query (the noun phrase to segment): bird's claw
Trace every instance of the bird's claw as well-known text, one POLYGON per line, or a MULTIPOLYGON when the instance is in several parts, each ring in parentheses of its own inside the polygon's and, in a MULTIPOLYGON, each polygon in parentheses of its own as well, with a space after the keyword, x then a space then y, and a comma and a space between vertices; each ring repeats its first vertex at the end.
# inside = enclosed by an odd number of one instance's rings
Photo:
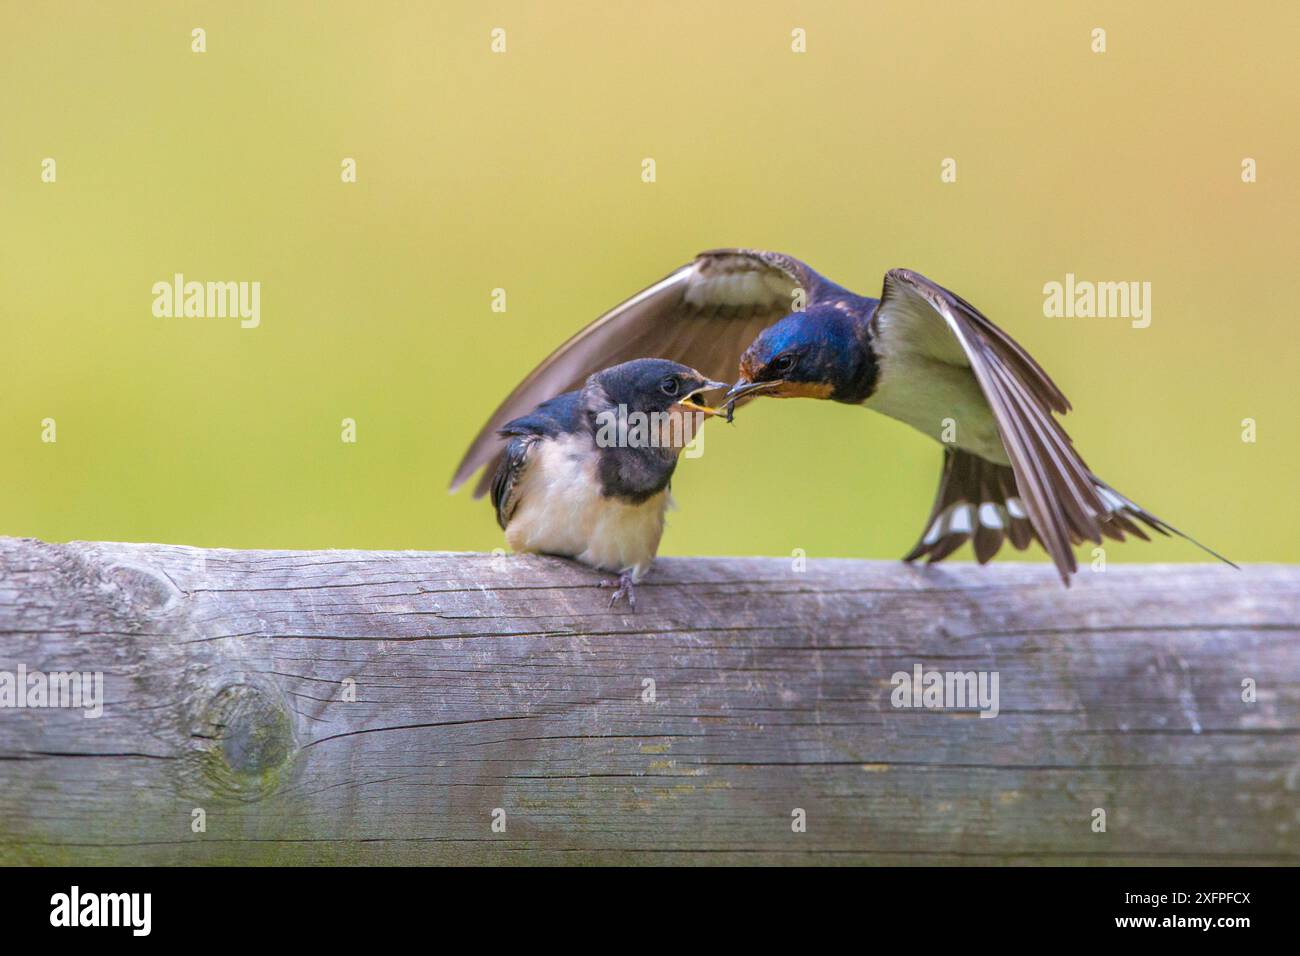
POLYGON ((604 580, 600 583, 602 587, 617 587, 610 599, 609 606, 613 607, 620 599, 626 599, 630 609, 635 610, 636 603, 633 576, 630 572, 622 572, 616 582, 604 580))

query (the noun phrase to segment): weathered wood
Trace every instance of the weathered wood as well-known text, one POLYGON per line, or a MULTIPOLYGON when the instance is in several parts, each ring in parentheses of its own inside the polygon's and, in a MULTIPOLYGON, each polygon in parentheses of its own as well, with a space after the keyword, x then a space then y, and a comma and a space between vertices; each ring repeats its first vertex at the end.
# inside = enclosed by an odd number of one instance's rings
POLYGON ((802 572, 783 559, 663 559, 640 590, 636 613, 611 608, 595 574, 556 559, 414 552, 250 552, 166 546, 0 540, 0 671, 103 671, 106 702, 98 720, 71 709, 0 709, 0 863, 649 862, 1294 863, 1300 861, 1300 568, 1113 565, 1063 591, 1049 567, 1015 564, 913 568, 894 563, 810 560, 802 572), (890 675, 925 668, 999 673, 1000 715, 988 720, 968 711, 894 708, 890 675), (807 832, 792 832, 793 809, 806 810, 807 832), (1244 679, 1258 683, 1258 701, 1242 702, 1244 679), (1094 808, 1106 810, 1106 833, 1093 832, 1094 808), (191 832, 195 809, 206 811, 206 832, 191 832), (493 809, 505 810, 505 833, 492 831, 493 809), (656 702, 643 701, 644 680, 655 681, 656 702))

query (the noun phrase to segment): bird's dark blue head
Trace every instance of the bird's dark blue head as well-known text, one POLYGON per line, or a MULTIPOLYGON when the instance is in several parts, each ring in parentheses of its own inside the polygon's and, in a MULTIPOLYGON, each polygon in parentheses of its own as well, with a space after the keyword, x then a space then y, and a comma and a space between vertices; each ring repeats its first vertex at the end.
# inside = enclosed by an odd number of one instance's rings
POLYGON ((866 399, 874 386, 876 375, 874 356, 861 330, 861 313, 837 303, 790 315, 767 329, 749 346, 740 361, 740 378, 725 397, 729 402, 749 395, 785 398, 808 397, 856 404, 866 399))
POLYGON ((727 387, 725 383, 714 382, 690 367, 663 359, 636 359, 604 370, 592 376, 587 383, 594 404, 604 405, 596 411, 621 407, 628 411, 648 413, 667 412, 678 406, 685 410, 715 413, 702 398, 704 392, 727 387))
POLYGON ((688 366, 661 359, 638 359, 612 367, 590 377, 581 393, 599 453, 598 467, 602 494, 639 504, 668 487, 680 452, 693 441, 705 417, 720 413, 703 402, 702 393, 727 387, 724 383, 714 382, 688 366))

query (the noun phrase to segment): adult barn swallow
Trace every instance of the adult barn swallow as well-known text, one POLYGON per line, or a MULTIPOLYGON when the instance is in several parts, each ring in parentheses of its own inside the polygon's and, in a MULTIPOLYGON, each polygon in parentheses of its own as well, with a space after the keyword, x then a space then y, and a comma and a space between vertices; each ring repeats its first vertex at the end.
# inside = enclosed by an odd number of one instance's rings
MULTIPOLYGON (((1090 470, 1055 417, 1072 406, 1030 354, 967 301, 914 271, 888 270, 879 299, 856 295, 789 255, 757 250, 728 249, 706 252, 610 311, 565 342, 516 387, 470 446, 452 481, 453 490, 502 451, 495 435, 501 424, 549 394, 569 388, 600 367, 638 355, 654 355, 691 364, 710 377, 725 378, 739 367, 739 379, 726 398, 732 403, 756 397, 806 397, 864 406, 910 425, 946 446, 938 492, 919 541, 903 560, 940 561, 970 539, 978 562, 988 562, 1007 538, 1019 550, 1038 539, 1066 584, 1078 567, 1071 547, 1085 540, 1148 538, 1143 528, 1188 537, 1114 490, 1090 470)), ((489 467, 475 493, 481 496, 494 469, 489 467)))
POLYGON ((648 570, 656 554, 664 528, 664 514, 670 504, 670 482, 682 449, 690 442, 705 416, 720 413, 702 402, 704 392, 728 387, 683 365, 660 359, 641 359, 620 364, 591 375, 580 390, 570 391, 540 404, 531 413, 508 422, 495 431, 506 443, 492 472, 490 490, 499 523, 512 550, 565 556, 620 576, 611 603, 625 597, 635 607, 634 585, 648 570))

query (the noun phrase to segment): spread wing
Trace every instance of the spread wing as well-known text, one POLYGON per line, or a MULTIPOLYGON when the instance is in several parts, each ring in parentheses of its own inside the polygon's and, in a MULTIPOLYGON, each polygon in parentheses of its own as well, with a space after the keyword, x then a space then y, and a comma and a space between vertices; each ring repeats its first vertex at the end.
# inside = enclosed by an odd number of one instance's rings
POLYGON ((1007 537, 1020 550, 1036 537, 1051 557, 1065 583, 1077 568, 1071 546, 1087 539, 1100 543, 1103 536, 1122 541, 1127 533, 1147 540, 1145 529, 1180 536, 1233 567, 1234 563, 1139 506, 1092 473, 1053 414, 1067 412, 1071 405, 1043 369, 1021 347, 964 299, 910 270, 897 269, 886 274, 881 300, 870 321, 888 342, 971 372, 990 408, 1010 466, 992 462, 963 450, 947 447, 938 493, 923 535, 905 560, 927 556, 930 562, 941 560, 970 539, 980 564, 992 558, 1007 537))
MULTIPOLYGON (((898 269, 886 273, 881 300, 871 321, 881 327, 906 330, 908 342, 934 359, 970 369, 991 409, 1011 470, 976 466, 981 460, 955 453, 947 457, 938 501, 925 535, 911 557, 930 551, 933 560, 943 557, 966 539, 949 534, 950 528, 934 527, 945 508, 961 503, 977 506, 955 515, 957 534, 977 534, 979 504, 1003 504, 1011 497, 1015 502, 1005 524, 1017 547, 1026 538, 1020 518, 1026 520, 1065 580, 1077 568, 1071 545, 1085 539, 1100 543, 1103 533, 1118 529, 1110 517, 1114 507, 1052 413, 1069 411, 1069 402, 1040 366, 1023 349, 964 299, 910 270, 898 269)), ((995 548, 988 533, 980 540, 980 556, 986 561, 995 548)), ((984 511, 990 520, 996 512, 984 511)))
POLYGON ((644 357, 669 359, 691 366, 712 379, 733 380, 742 354, 763 329, 798 309, 844 291, 790 255, 756 250, 725 249, 706 252, 609 311, 573 336, 535 368, 509 395, 478 433, 456 470, 450 486, 453 492, 482 466, 490 464, 475 489, 476 498, 489 488, 506 440, 497 433, 502 426, 556 395, 580 387, 591 374, 621 362, 644 357))

